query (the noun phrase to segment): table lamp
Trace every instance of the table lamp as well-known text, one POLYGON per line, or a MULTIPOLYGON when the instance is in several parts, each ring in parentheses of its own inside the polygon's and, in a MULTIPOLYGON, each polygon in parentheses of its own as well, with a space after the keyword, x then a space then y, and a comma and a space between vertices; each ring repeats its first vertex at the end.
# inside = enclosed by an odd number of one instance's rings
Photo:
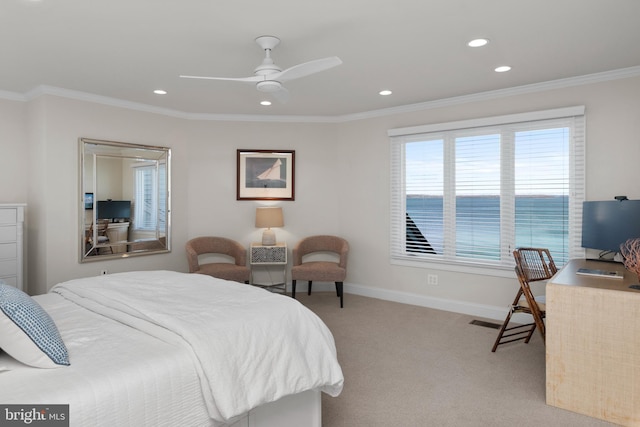
POLYGON ((258 207, 256 210, 256 215, 255 226, 258 228, 266 228, 262 236, 262 245, 267 246, 272 246, 276 244, 276 239, 275 232, 270 227, 280 227, 284 226, 282 207, 258 207))

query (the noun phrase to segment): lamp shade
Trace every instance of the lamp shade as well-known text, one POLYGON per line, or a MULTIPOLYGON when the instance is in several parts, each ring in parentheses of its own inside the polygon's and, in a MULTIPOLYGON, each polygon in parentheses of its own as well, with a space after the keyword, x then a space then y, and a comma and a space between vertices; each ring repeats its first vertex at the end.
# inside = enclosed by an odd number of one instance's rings
POLYGON ((256 218, 255 225, 259 228, 266 228, 263 233, 262 238, 262 245, 267 246, 272 246, 276 244, 276 237, 274 231, 269 228, 274 227, 280 227, 284 226, 282 208, 278 207, 260 207, 256 209, 256 218))
POLYGON ((258 207, 256 210, 256 215, 255 226, 258 228, 263 228, 280 227, 284 226, 283 215, 281 207, 258 207))

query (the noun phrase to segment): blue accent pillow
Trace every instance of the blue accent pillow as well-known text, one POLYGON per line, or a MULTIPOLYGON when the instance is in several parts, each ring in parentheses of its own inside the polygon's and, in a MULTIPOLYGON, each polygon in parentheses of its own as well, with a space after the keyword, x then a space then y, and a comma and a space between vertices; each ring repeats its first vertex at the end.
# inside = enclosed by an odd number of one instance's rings
POLYGON ((67 349, 53 320, 45 310, 32 298, 21 290, 0 281, 0 348, 17 360, 30 366, 42 368, 53 368, 70 365, 67 349))

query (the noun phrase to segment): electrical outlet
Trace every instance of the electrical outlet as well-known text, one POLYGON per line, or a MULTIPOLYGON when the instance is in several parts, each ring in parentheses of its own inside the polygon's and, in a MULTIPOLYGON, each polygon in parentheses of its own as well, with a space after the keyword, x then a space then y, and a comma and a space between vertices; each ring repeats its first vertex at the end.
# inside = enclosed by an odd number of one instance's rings
POLYGON ((438 283, 438 276, 435 274, 428 274, 427 277, 427 284, 430 285, 437 285, 438 283))
POLYGON ((107 275, 108 273, 109 272, 105 269, 106 270, 101 270, 100 273, 100 275, 107 275))

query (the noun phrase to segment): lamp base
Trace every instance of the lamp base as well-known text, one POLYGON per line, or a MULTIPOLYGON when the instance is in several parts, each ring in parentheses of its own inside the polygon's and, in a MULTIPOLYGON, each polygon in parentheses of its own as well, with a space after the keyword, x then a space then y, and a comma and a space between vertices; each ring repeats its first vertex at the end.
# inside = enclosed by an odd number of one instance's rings
POLYGON ((274 231, 270 229, 266 229, 263 233, 262 238, 262 245, 265 246, 274 246, 276 243, 276 238, 275 233, 274 231))

